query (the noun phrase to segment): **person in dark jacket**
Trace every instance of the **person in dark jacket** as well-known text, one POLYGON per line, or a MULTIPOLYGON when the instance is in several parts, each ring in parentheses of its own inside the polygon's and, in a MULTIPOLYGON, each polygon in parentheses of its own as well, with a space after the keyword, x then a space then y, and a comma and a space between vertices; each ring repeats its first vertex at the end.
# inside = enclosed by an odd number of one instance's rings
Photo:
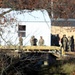
POLYGON ((34 35, 33 43, 34 41, 33 45, 36 46, 37 46, 37 41, 38 41, 35 37, 34 35))
POLYGON ((72 36, 71 39, 71 51, 74 51, 74 36, 72 36))
POLYGON ((60 46, 59 43, 60 39, 59 34, 57 34, 56 39, 56 46, 60 46))
POLYGON ((30 40, 31 46, 37 46, 37 42, 38 40, 34 37, 36 36, 32 36, 30 40))

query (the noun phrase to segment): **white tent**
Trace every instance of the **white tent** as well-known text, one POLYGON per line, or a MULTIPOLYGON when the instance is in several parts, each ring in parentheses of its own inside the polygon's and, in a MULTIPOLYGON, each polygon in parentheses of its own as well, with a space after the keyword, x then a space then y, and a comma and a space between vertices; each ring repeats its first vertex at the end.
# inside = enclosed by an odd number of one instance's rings
POLYGON ((12 11, 4 15, 7 19, 8 22, 10 20, 8 19, 13 18, 17 20, 13 22, 15 23, 7 22, 6 24, 5 22, 4 26, 0 25, 0 29, 1 27, 3 31, 2 33, 1 40, 1 45, 7 45, 7 43, 14 45, 18 45, 19 43, 18 39, 19 41, 19 33, 23 33, 23 44, 24 46, 28 45, 26 46, 30 45, 30 40, 31 36, 35 35, 34 36, 39 40, 40 36, 43 36, 45 42, 44 45, 50 46, 51 44, 51 20, 46 10, 42 9, 40 10, 33 10, 35 11, 28 10, 16 11, 12 11), (22 30, 21 28, 22 26, 22 30))

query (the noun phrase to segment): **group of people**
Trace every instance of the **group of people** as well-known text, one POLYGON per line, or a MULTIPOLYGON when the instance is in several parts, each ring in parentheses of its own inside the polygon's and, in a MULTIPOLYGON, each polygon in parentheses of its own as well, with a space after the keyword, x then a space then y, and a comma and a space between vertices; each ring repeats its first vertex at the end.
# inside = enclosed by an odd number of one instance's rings
POLYGON ((55 35, 51 35, 51 46, 60 46, 60 44, 62 48, 66 51, 74 51, 74 36, 70 36, 66 37, 66 35, 63 35, 62 39, 61 37, 60 39, 59 34, 55 35))
MULTIPOLYGON (((37 46, 38 43, 39 46, 43 46, 44 44, 44 40, 42 36, 41 35, 39 40, 38 40, 34 37, 36 36, 31 36, 30 41, 31 46, 37 46)), ((20 46, 24 45, 23 44, 23 40, 21 35, 20 34, 19 41, 20 46)))
POLYGON ((39 46, 43 46, 44 44, 44 40, 42 36, 41 35, 39 41, 34 37, 36 36, 32 36, 30 40, 31 47, 32 46, 37 46, 37 41, 39 46))
MULTIPOLYGON (((51 44, 52 46, 60 46, 60 43, 61 43, 62 46, 65 51, 74 51, 74 37, 73 36, 70 37, 70 36, 66 37, 66 35, 63 35, 63 37, 60 39, 59 35, 57 34, 57 36, 53 36, 53 35, 51 36, 51 44), (60 40, 61 40, 61 41, 60 40), (60 42, 59 41, 60 41, 60 42)), ((31 38, 30 38, 30 44, 31 44, 31 46, 37 46, 37 43, 39 46, 43 46, 44 45, 44 40, 42 36, 41 35, 39 40, 36 39, 35 36, 31 36, 31 38)), ((21 36, 19 37, 19 43, 20 45, 23 45, 23 40, 21 36)))
POLYGON ((51 34, 51 46, 60 46, 59 42, 60 40, 59 34, 55 35, 51 34))
POLYGON ((62 39, 61 37, 61 42, 62 46, 65 51, 74 51, 74 37, 73 36, 69 37, 71 36, 66 37, 66 35, 63 35, 62 39))

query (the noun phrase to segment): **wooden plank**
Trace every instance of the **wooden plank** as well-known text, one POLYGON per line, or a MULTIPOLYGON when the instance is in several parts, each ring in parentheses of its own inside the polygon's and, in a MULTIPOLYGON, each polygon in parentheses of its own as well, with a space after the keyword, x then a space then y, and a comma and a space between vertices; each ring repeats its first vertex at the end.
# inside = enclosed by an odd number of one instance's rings
POLYGON ((66 55, 75 55, 75 52, 65 52, 66 55))
POLYGON ((20 47, 18 46, 0 46, 0 49, 7 49, 5 50, 10 49, 14 49, 12 50, 17 49, 20 47))
MULTIPOLYGON (((16 51, 14 50, 18 50, 19 52, 20 49, 26 52, 29 52, 34 51, 35 53, 36 50, 42 52, 42 53, 47 52, 51 51, 49 50, 53 51, 57 50, 60 51, 61 49, 61 47, 53 46, 15 46, 11 45, 13 46, 0 46, 0 50, 9 51, 10 50, 11 51, 15 51, 15 52, 12 52, 13 55, 14 53, 15 55, 16 51)), ((54 53, 54 56, 59 57, 61 56, 59 55, 55 55, 54 53)), ((63 55, 63 54, 62 53, 62 55, 63 55)))
POLYGON ((28 49, 35 50, 33 49, 40 50, 60 50, 60 47, 54 46, 0 46, 0 49, 20 49, 27 50, 25 49, 30 50, 28 49))
POLYGON ((30 50, 28 49, 35 50, 33 49, 40 50, 60 50, 60 47, 54 46, 26 46, 22 48, 24 49, 22 50, 30 50))
POLYGON ((31 51, 29 50, 33 51, 38 50, 36 51, 41 51, 46 50, 44 51, 55 50, 61 50, 60 47, 54 46, 0 46, 0 51, 1 49, 5 50, 3 49, 8 50, 17 50, 15 49, 20 50, 21 49, 27 51, 31 51))

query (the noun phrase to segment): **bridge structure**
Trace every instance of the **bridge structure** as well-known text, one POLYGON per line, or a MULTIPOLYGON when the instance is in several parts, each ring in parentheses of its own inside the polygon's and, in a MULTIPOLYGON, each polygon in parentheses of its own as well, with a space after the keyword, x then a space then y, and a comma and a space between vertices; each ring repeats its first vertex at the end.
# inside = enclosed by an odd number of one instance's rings
POLYGON ((29 52, 33 52, 46 53, 50 53, 57 57, 63 56, 65 53, 62 47, 54 46, 16 46, 10 45, 12 46, 0 46, 0 50, 3 51, 4 50, 10 52, 10 50, 13 54, 17 52, 23 51, 29 53, 29 52))
POLYGON ((19 72, 20 75, 25 75, 27 73, 30 73, 28 71, 26 72, 26 70, 28 70, 32 72, 36 72, 40 71, 40 70, 42 67, 43 66, 53 65, 51 64, 56 63, 57 59, 58 58, 59 58, 64 55, 64 52, 62 48, 61 47, 53 46, 0 46, 0 59, 4 62, 6 62, 2 64, 2 68, 3 66, 1 73, 2 71, 1 75, 8 75, 13 72, 15 73, 19 72), (11 69, 12 67, 12 71, 11 69), (25 74, 23 73, 25 72, 25 74), (17 57, 19 58, 16 58, 17 57))

